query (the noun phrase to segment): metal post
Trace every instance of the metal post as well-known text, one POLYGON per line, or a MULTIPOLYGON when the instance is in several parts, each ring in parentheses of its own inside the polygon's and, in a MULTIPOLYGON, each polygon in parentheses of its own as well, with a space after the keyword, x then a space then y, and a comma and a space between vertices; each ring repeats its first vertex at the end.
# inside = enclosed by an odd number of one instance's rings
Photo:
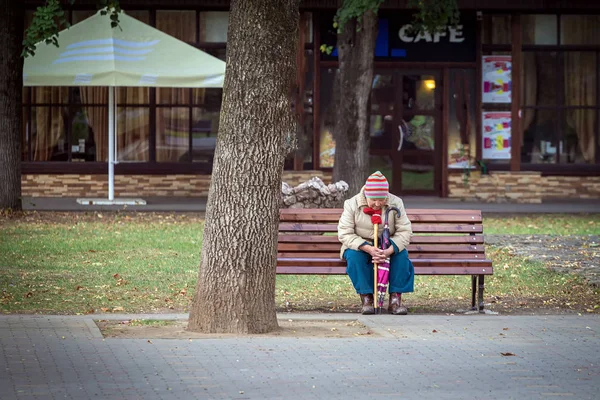
POLYGON ((476 310, 476 303, 477 285, 477 275, 472 275, 472 310, 476 310))
POLYGON ((115 152, 115 112, 114 105, 115 101, 114 94, 114 87, 110 86, 108 88, 108 136, 109 134, 108 141, 108 200, 114 200, 114 174, 115 152))
POLYGON ((485 289, 484 279, 485 275, 479 275, 479 288, 478 295, 479 311, 480 313, 484 313, 484 287, 485 289))

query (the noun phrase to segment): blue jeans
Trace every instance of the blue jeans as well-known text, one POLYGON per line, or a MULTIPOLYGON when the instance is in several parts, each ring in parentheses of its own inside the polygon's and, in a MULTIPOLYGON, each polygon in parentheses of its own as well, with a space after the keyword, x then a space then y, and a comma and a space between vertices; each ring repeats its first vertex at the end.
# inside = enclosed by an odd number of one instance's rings
MULTIPOLYGON (((374 294, 374 267, 372 261, 372 257, 366 252, 347 249, 342 256, 347 260, 347 273, 351 280, 355 289, 358 294, 374 294)), ((406 293, 414 291, 414 268, 412 263, 409 259, 407 249, 393 254, 390 258, 389 285, 389 293, 406 293)))

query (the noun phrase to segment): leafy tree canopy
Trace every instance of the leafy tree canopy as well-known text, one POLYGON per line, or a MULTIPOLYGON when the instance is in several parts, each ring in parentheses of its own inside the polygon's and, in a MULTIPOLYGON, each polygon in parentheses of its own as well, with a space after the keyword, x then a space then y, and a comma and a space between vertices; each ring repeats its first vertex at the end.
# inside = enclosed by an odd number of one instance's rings
MULTIPOLYGON (((23 43, 22 57, 26 57, 35 55, 35 47, 37 43, 44 41, 48 44, 53 44, 59 48, 58 36, 60 31, 70 27, 63 5, 61 0, 47 0, 44 6, 38 7, 34 13, 32 22, 25 32, 23 43)), ((119 24, 119 13, 122 11, 120 5, 119 0, 98 0, 98 5, 102 10, 102 15, 110 14, 111 27, 116 28, 119 24)), ((73 5, 76 0, 67 0, 68 5, 73 5)))

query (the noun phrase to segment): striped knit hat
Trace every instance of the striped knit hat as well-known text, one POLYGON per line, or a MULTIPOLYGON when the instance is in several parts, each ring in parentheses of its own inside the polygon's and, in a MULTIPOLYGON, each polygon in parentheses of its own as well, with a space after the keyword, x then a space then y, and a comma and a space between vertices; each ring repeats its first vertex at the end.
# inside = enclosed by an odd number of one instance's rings
POLYGON ((389 190, 389 183, 385 177, 380 171, 376 171, 376 172, 369 176, 367 180, 365 185, 364 192, 365 197, 370 198, 386 198, 388 194, 389 190))

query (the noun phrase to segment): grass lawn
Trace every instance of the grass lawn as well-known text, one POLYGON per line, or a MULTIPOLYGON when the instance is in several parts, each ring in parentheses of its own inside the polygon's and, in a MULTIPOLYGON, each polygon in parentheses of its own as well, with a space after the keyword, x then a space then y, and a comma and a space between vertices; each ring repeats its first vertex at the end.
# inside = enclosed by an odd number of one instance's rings
MULTIPOLYGON (((194 214, 113 213, 20 213, 0 217, 0 313, 45 313, 62 314, 124 312, 186 312, 194 293, 202 239, 202 219, 194 214)), ((599 289, 589 286, 582 278, 550 271, 545 265, 512 255, 508 249, 488 247, 488 256, 494 261, 495 275, 486 279, 486 300, 495 311, 512 312, 542 309, 550 311, 599 312, 599 289)), ((277 276, 276 300, 279 310, 357 311, 358 299, 347 277, 299 276, 277 276)), ((577 235, 600 234, 600 215, 547 215, 485 218, 486 234, 538 234, 577 235)), ((452 312, 470 305, 470 277, 439 277, 417 276, 415 292, 405 297, 410 308, 417 312, 452 312)))

